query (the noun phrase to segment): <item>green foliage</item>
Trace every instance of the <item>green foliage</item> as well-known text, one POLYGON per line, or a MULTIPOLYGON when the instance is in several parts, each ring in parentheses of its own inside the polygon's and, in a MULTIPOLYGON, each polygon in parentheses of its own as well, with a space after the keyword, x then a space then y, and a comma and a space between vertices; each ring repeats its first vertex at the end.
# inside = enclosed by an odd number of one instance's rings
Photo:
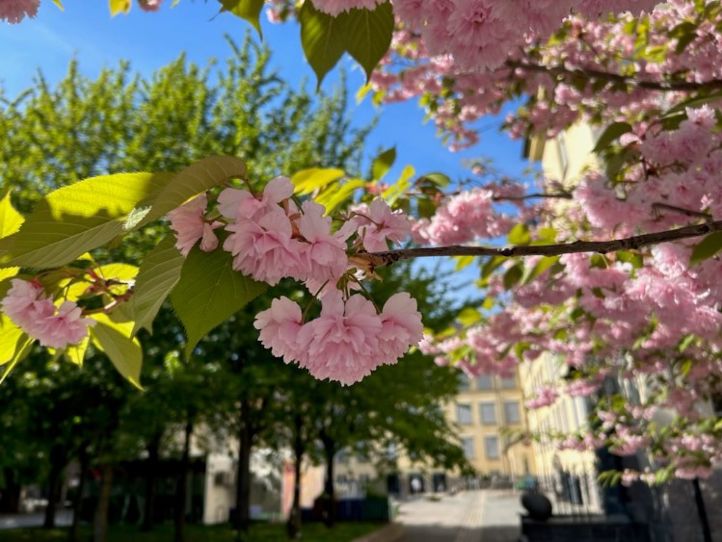
POLYGON ((692 254, 690 260, 691 264, 699 263, 716 255, 722 250, 722 232, 713 232, 707 236, 693 248, 692 254))
POLYGON ((629 123, 623 122, 614 122, 606 128, 599 138, 593 150, 594 153, 599 153, 605 150, 616 140, 624 134, 632 131, 632 127, 629 123))
POLYGON ((394 24, 393 9, 388 1, 371 10, 365 9, 354 9, 341 13, 335 18, 316 9, 311 2, 305 2, 297 14, 301 27, 301 40, 306 58, 316 74, 319 88, 324 77, 337 63, 346 51, 364 68, 368 80, 378 63, 390 47, 394 24))
POLYGON ((396 147, 392 147, 378 154, 373 160, 371 170, 372 178, 375 180, 381 180, 388 172, 395 162, 397 154, 396 147))
POLYGON ((262 33, 260 23, 260 15, 264 4, 264 0, 219 0, 222 6, 222 10, 230 12, 239 17, 249 22, 256 30, 261 37, 262 33))
POLYGON ((136 278, 134 294, 131 300, 133 316, 135 321, 133 335, 143 328, 151 331, 152 323, 165 300, 180 279, 184 259, 175 247, 175 238, 170 235, 165 238, 145 256, 136 278))
POLYGON ((127 231, 125 224, 130 214, 136 207, 150 204, 160 189, 170 179, 166 174, 136 173, 101 176, 76 183, 52 192, 37 204, 34 210, 28 217, 18 233, 0 240, 0 263, 9 266, 19 265, 44 269, 55 267, 72 262, 82 254, 106 244, 127 231))
POLYGON ((121 375, 134 385, 140 388, 140 375, 143 355, 139 341, 131 336, 134 322, 102 314, 92 316, 98 322, 90 331, 91 340, 95 346, 105 353, 121 375))
POLYGON ((197 247, 190 252, 183 265, 180 278, 170 295, 173 307, 185 327, 187 340, 185 350, 186 356, 190 357, 198 341, 212 329, 230 317, 267 289, 267 284, 257 282, 232 269, 232 255, 225 251, 217 250, 207 255, 197 247))

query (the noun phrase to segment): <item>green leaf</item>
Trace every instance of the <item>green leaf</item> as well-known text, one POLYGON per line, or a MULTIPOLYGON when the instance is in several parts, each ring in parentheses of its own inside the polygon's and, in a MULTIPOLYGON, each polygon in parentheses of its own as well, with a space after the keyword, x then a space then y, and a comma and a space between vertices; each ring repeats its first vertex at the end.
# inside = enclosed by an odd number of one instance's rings
POLYGON ((124 223, 129 213, 140 204, 149 204, 161 188, 171 178, 166 174, 134 173, 99 176, 75 183, 52 192, 40 201, 17 233, 0 240, 0 265, 11 266, 15 265, 39 268, 48 268, 61 266, 74 260, 82 254, 109 242, 125 232, 124 223))
POLYGON ((714 257, 722 248, 722 232, 713 232, 705 237, 702 241, 695 246, 691 254, 690 263, 693 265, 697 264, 707 259, 714 257))
POLYGON ((186 331, 187 339, 185 354, 189 358, 197 343, 212 329, 227 319, 268 288, 265 283, 257 282, 232 269, 232 254, 219 250, 206 254, 197 247, 190 252, 183 266, 180 279, 170 295, 172 304, 186 331))
POLYGON ((481 313, 476 309, 469 307, 465 308, 457 315, 456 320, 461 324, 467 327, 471 326, 481 321, 482 317, 481 313))
POLYGON ((451 182, 449 177, 442 173, 432 173, 421 176, 416 183, 419 185, 430 184, 442 188, 447 186, 451 182))
POLYGON ((374 180, 381 180, 387 173, 393 165, 396 159, 397 152, 395 147, 392 147, 380 153, 373 161, 372 166, 372 176, 374 180))
POLYGON ((131 0, 109 0, 109 7, 111 16, 115 16, 119 13, 127 14, 131 8, 131 0))
POLYGON ((512 228, 507 237, 510 244, 515 245, 528 245, 531 240, 531 235, 528 228, 525 224, 517 224, 512 228))
MULTIPOLYGON (((24 218, 13 206, 10 199, 10 192, 8 191, 0 202, 0 239, 7 237, 17 232, 20 228, 24 221, 24 218)), ((20 268, 15 266, 15 267, 0 268, 0 281, 14 276, 18 273, 20 268)))
POLYGON ((382 196, 387 202, 391 206, 408 191, 411 187, 410 179, 415 175, 415 168, 410 165, 405 166, 396 182, 383 192, 382 196))
MULTIPOLYGON (((4 368, 0 374, 0 383, 1 385, 8 376, 17 365, 21 361, 30 353, 34 341, 35 340, 23 333, 18 337, 14 346, 14 350, 11 356, 5 364, 4 368)), ((4 341, 4 335, 0 342, 4 341)))
POLYGON ((85 355, 90 342, 89 336, 87 336, 78 344, 67 347, 65 351, 65 355, 67 359, 76 365, 82 367, 85 355))
POLYGON ((394 20, 393 9, 390 2, 384 2, 373 10, 363 9, 353 9, 341 16, 346 43, 346 49, 353 58, 364 68, 368 82, 373 71, 390 48, 395 21, 394 20))
POLYGON ((61 1, 62 0, 52 0, 54 4, 57 7, 62 11, 64 11, 64 7, 61 1))
POLYGON ((14 324, 10 318, 4 314, 0 314, 0 365, 4 365, 12 360, 16 353, 18 345, 22 338, 27 336, 18 326, 14 324))
POLYGON ((15 233, 19 230, 24 221, 24 217, 12 206, 9 190, 0 201, 0 238, 3 238, 15 233))
POLYGON ((631 264, 633 268, 638 269, 644 266, 642 255, 638 252, 628 251, 618 251, 616 255, 617 260, 623 262, 631 264))
POLYGON ((94 345, 106 354, 120 374, 136 387, 142 389, 140 383, 140 376, 142 364, 142 349, 137 339, 131 337, 133 326, 133 321, 116 321, 115 317, 100 313, 91 316, 98 323, 90 329, 90 337, 94 345))
POLYGON ((331 213, 338 207, 347 201, 351 200, 355 191, 366 186, 366 182, 359 179, 352 179, 347 182, 339 185, 333 189, 327 190, 314 199, 319 203, 325 206, 327 215, 331 213))
POLYGON ((173 176, 158 193, 152 204, 152 208, 147 215, 138 225, 143 225, 160 218, 192 198, 233 178, 244 178, 248 172, 244 161, 238 158, 230 156, 213 156, 196 161, 173 176))
POLYGON ((319 88, 325 76, 337 63, 345 52, 345 36, 342 21, 318 10, 314 7, 312 2, 308 1, 303 4, 297 15, 301 28, 301 41, 305 56, 317 76, 317 84, 319 88))
POLYGON ((522 277, 523 273, 521 264, 516 264, 507 270, 503 277, 504 286, 507 290, 513 287, 518 284, 522 277))
POLYGON ((624 134, 632 131, 632 127, 629 123, 623 122, 614 122, 608 126, 599 138, 593 150, 594 153, 599 153, 607 148, 617 139, 624 134))
POLYGON ((132 311, 135 321, 132 332, 134 336, 142 327, 152 332, 152 323, 163 303, 180 279, 182 268, 185 260, 175 247, 175 238, 171 235, 162 240, 158 245, 145 256, 136 278, 135 287, 131 303, 132 311))
POLYGON ((455 256, 454 259, 456 262, 455 267, 455 271, 460 271, 469 266, 475 260, 475 256, 470 256, 455 256))
POLYGON ((222 6, 222 11, 228 11, 250 23, 256 30, 261 38, 262 36, 262 31, 260 23, 260 16, 265 0, 219 0, 222 6))
POLYGON ((523 275, 521 279, 521 285, 526 285, 538 277, 554 265, 554 264, 559 261, 559 256, 546 256, 548 257, 543 257, 533 266, 529 266, 525 267, 523 275))
POLYGON ((331 168, 324 169, 322 168, 310 168, 298 172, 293 175, 291 180, 295 187, 295 193, 302 195, 309 195, 316 191, 324 188, 330 184, 343 178, 345 174, 344 170, 331 168))

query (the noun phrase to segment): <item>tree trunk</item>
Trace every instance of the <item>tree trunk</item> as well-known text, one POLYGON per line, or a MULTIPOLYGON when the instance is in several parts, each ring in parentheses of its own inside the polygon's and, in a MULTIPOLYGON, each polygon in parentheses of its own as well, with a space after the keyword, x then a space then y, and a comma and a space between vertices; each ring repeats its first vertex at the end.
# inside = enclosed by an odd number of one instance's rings
POLYGON ((87 471, 89 467, 89 457, 86 449, 82 448, 79 453, 79 481, 73 503, 73 515, 71 527, 68 534, 68 538, 69 542, 76 542, 78 538, 78 529, 82 505, 82 498, 86 482, 87 475, 87 471))
POLYGON ((334 460, 336 453, 336 442, 322 430, 320 436, 324 449, 324 453, 326 465, 326 470, 324 484, 324 522, 327 527, 334 527, 336 515, 334 468, 334 460))
POLYGON ((57 506, 61 491, 63 470, 65 466, 66 460, 62 447, 58 446, 52 446, 50 453, 50 469, 48 477, 48 503, 46 508, 44 517, 43 528, 47 529, 51 529, 55 528, 55 519, 57 506))
POLYGON ((189 412, 186 423, 184 434, 184 444, 181 462, 177 480, 174 511, 174 542, 184 542, 185 538, 186 510, 188 475, 190 460, 190 444, 193 431, 193 417, 189 412))
POLYGON ((14 470, 8 466, 3 469, 4 485, 2 492, 0 492, 0 513, 11 514, 15 514, 19 513, 20 498, 22 487, 16 478, 16 474, 14 470))
POLYGON ((294 415, 294 484, 293 501, 287 524, 287 532, 290 539, 300 538, 301 532, 301 512, 300 505, 301 483, 301 470, 303 457, 305 450, 302 434, 303 426, 303 419, 300 414, 294 415))
POLYGON ((158 467, 160 444, 163 434, 159 432, 152 436, 147 446, 148 458, 145 464, 145 498, 143 518, 140 531, 147 532, 153 529, 154 523, 155 495, 156 483, 156 472, 158 467))
POLYGON ((108 533, 108 517, 112 485, 113 471, 113 466, 110 464, 106 464, 101 467, 101 485, 94 519, 93 538, 93 542, 106 542, 108 533))
POLYGON ((234 525, 239 532, 247 532, 250 525, 250 507, 251 473, 250 464, 253 439, 253 434, 250 427, 248 404, 242 400, 240 414, 239 447, 239 457, 237 470, 236 489, 236 514, 234 518, 234 525))

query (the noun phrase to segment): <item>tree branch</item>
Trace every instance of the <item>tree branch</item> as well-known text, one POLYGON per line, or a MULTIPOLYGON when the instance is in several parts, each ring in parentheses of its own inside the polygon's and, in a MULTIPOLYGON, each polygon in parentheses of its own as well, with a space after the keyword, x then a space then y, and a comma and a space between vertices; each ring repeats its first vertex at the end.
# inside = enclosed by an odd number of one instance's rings
POLYGON ((559 193, 532 193, 520 196, 493 196, 491 201, 522 201, 530 199, 572 199, 573 197, 571 193, 565 192, 561 192, 559 193))
POLYGON ((629 85, 645 89, 667 92, 676 91, 697 91, 707 89, 715 89, 722 88, 722 79, 712 79, 704 82, 684 81, 662 81, 640 80, 633 76, 628 76, 616 73, 608 72, 592 68, 568 68, 564 66, 548 66, 519 61, 508 60, 505 64, 511 68, 517 68, 529 71, 538 72, 564 77, 582 76, 591 79, 601 79, 613 83, 629 85))
POLYGON ((553 256, 565 254, 590 252, 604 254, 624 250, 632 250, 667 242, 697 237, 713 232, 722 231, 722 219, 701 224, 690 225, 675 229, 606 241, 577 241, 569 243, 542 245, 537 246, 531 245, 506 247, 462 246, 430 247, 403 249, 372 253, 360 253, 356 257, 367 260, 372 267, 379 267, 392 264, 398 261, 418 258, 448 256, 494 256, 507 257, 530 256, 553 256))
POLYGON ((665 203, 661 202, 656 202, 652 204, 652 208, 657 211, 661 209, 675 212, 689 217, 698 218, 703 218, 710 221, 713 217, 709 213, 696 211, 679 207, 665 203))

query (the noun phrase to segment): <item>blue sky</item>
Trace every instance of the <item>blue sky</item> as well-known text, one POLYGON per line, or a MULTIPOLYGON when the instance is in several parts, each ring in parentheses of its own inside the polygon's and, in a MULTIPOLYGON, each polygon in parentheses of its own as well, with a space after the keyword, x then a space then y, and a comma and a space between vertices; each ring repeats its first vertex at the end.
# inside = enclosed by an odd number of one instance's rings
MULTIPOLYGON (((190 59, 204 65, 209 58, 222 59, 230 52, 223 34, 240 38, 249 27, 247 23, 229 14, 218 15, 218 3, 212 0, 205 2, 184 0, 172 10, 168 0, 158 13, 144 13, 135 6, 129 15, 111 18, 105 0, 65 0, 65 11, 61 12, 48 0, 42 0, 38 18, 16 25, 0 24, 0 82, 11 96, 30 86, 39 68, 52 83, 63 75, 70 59, 77 58, 84 73, 92 76, 105 66, 115 66, 120 59, 128 59, 135 70, 148 74, 175 58, 184 50, 190 59)), ((459 153, 450 153, 437 137, 432 124, 423 124, 423 111, 413 102, 385 106, 382 110, 381 121, 369 140, 368 153, 372 154, 378 149, 396 145, 398 153, 397 165, 388 177, 392 180, 405 164, 412 164, 419 174, 440 171, 459 179, 467 174, 462 160, 483 156, 492 157, 497 168, 511 175, 520 175, 529 164, 521 157, 521 144, 498 132, 499 118, 488 118, 482 124, 481 144, 459 153)), ((314 74, 303 58, 298 28, 295 24, 272 25, 262 16, 264 37, 274 53, 272 62, 287 81, 298 86, 304 79, 308 85, 314 84, 314 74)), ((368 100, 351 106, 353 118, 361 125, 379 111, 368 100)), ((353 94, 364 83, 364 75, 350 58, 341 61, 349 73, 349 87, 353 94)), ((324 87, 330 88, 338 81, 338 69, 325 80, 324 87)))

